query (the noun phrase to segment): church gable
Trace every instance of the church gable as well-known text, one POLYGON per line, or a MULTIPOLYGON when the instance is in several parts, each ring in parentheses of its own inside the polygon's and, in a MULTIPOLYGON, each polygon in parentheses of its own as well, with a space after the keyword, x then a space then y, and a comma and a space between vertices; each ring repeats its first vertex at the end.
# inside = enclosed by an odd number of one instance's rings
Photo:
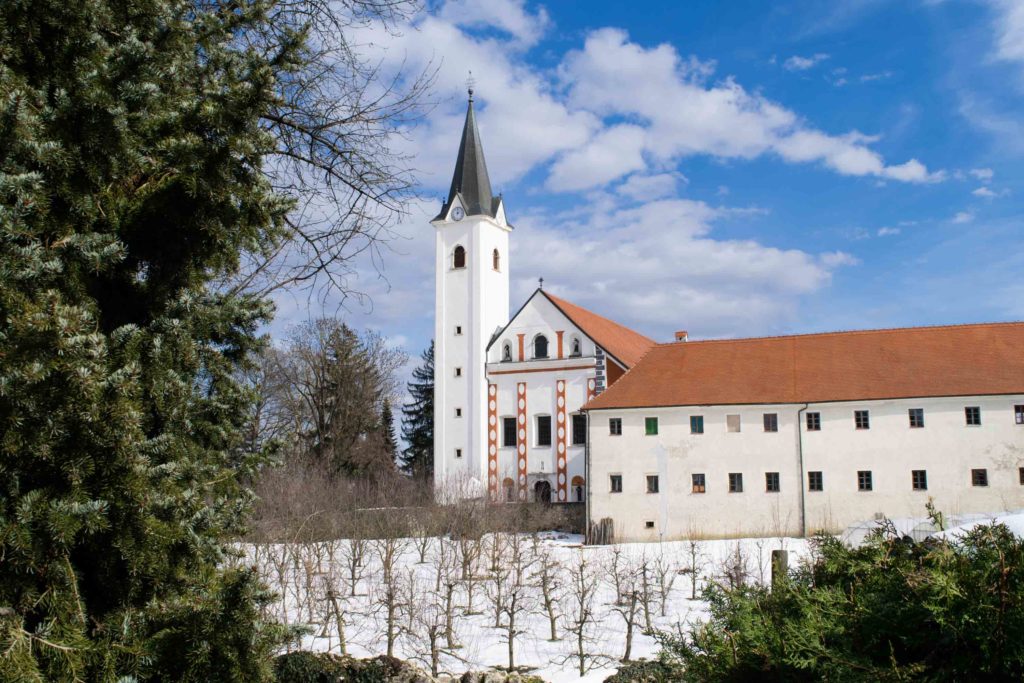
POLYGON ((487 359, 488 363, 538 361, 592 357, 596 351, 595 341, 591 339, 538 289, 516 313, 504 328, 496 332, 488 348, 487 359))

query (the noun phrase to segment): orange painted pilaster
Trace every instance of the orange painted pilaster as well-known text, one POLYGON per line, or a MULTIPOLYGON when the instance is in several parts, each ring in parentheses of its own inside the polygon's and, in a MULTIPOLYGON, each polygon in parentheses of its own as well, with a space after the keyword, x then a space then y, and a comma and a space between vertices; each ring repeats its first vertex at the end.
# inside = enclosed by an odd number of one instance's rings
POLYGON ((524 361, 525 357, 525 348, 524 343, 525 334, 518 334, 518 361, 524 361))
MULTIPOLYGON (((556 462, 557 482, 557 502, 563 503, 568 501, 567 462, 568 429, 567 416, 566 384, 564 379, 557 379, 556 384, 557 444, 556 462)), ((561 333, 559 333, 559 345, 561 348, 561 333)))
POLYGON ((557 355, 558 359, 564 359, 563 345, 563 341, 564 331, 558 330, 560 331, 556 331, 557 341, 557 355))
POLYGON ((517 477, 518 499, 522 502, 527 501, 527 438, 528 434, 527 423, 527 405, 526 382, 519 382, 517 386, 517 424, 518 428, 517 435, 517 477))
POLYGON ((497 502, 499 498, 498 459, 497 397, 497 384, 489 384, 488 389, 488 490, 492 502, 497 502))

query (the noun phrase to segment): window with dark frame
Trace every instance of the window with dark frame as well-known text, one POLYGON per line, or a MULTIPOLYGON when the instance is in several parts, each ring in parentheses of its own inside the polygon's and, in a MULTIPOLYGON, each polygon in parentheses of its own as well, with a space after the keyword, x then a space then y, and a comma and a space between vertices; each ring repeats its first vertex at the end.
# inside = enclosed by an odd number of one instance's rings
POLYGON ((858 471, 857 475, 858 491, 873 491, 873 477, 871 471, 858 471))
MULTIPOLYGON (((706 485, 705 474, 701 473, 695 473, 691 475, 692 485, 692 493, 706 493, 706 485)), ((1024 468, 1022 468, 1022 472, 1024 472, 1024 468)))
POLYGON ((513 447, 517 446, 517 425, 515 417, 504 417, 502 420, 502 443, 503 447, 513 447))
POLYGON ((808 412, 806 415, 806 427, 807 431, 821 431, 821 417, 819 412, 808 412))
POLYGON ((808 491, 823 491, 823 473, 820 471, 808 471, 808 491))
POLYGON ((461 377, 462 375, 462 368, 460 367, 456 367, 455 370, 455 377, 461 377))
POLYGON ((924 411, 920 408, 912 408, 908 410, 909 424, 910 428, 924 428, 924 411))
POLYGON ((743 492, 743 480, 742 473, 728 473, 729 487, 729 493, 739 493, 743 492))
POLYGON ((855 419, 855 428, 859 430, 868 430, 870 426, 869 410, 856 410, 854 415, 855 419))
POLYGON ((766 492, 780 492, 780 476, 778 472, 765 472, 765 478, 766 492))
POLYGON ((572 445, 583 445, 586 443, 587 431, 587 419, 586 414, 578 413, 572 415, 572 445))
POLYGON ((926 491, 928 487, 927 484, 927 474, 926 470, 912 470, 912 489, 916 491, 926 491))
POLYGON ((1019 479, 1020 485, 1024 486, 1024 467, 1019 467, 1019 479))
POLYGON ((459 418, 462 417, 462 409, 460 408, 455 408, 455 417, 459 418))
POLYGON ((702 415, 694 415, 690 417, 690 426, 691 434, 704 434, 704 419, 702 415))
POLYGON ((778 432, 778 415, 775 413, 767 413, 763 414, 764 432, 778 432))
POLYGON ((455 335, 458 336, 462 335, 462 327, 460 326, 456 326, 455 329, 455 335))
POLYGON ((658 475, 646 475, 647 494, 655 494, 659 493, 659 479, 658 475))
POLYGON ((545 335, 538 335, 534 338, 533 347, 534 352, 532 356, 536 359, 548 359, 548 341, 545 335))
POLYGON ((537 433, 536 440, 537 447, 544 447, 551 446, 551 415, 538 415, 536 418, 536 429, 537 433))
POLYGON ((500 254, 498 249, 494 249, 492 255, 492 267, 494 271, 500 271, 500 254))
POLYGON ((462 450, 461 448, 457 448, 456 450, 455 448, 455 457, 458 459, 462 458, 462 450))
POLYGON ((649 529, 653 529, 655 526, 655 524, 653 520, 649 520, 645 521, 645 528, 649 529))
POLYGON ((983 469, 972 469, 971 474, 972 486, 979 487, 988 487, 988 482, 987 469, 981 468, 983 469))
POLYGON ((464 268, 466 264, 466 251, 461 245, 455 247, 453 255, 453 268, 459 269, 460 268, 464 268))
POLYGON ((622 434, 622 418, 609 418, 609 434, 617 436, 622 434))
POLYGON ((1024 405, 1014 405, 1015 423, 1018 425, 1024 425, 1024 405))
POLYGON ((645 417, 645 435, 658 435, 658 417, 645 417))
POLYGON ((970 406, 965 408, 965 421, 967 426, 981 426, 981 418, 980 407, 970 406))
POLYGON ((622 493, 622 476, 614 474, 610 476, 610 493, 622 493))

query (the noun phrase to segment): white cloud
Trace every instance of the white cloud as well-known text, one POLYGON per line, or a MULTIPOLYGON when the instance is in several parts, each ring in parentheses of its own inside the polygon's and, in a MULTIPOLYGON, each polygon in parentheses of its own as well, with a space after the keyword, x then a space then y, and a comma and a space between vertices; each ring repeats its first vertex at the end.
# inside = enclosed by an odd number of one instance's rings
POLYGON ((915 158, 899 165, 887 165, 881 155, 867 146, 877 139, 854 131, 837 137, 809 127, 797 114, 757 93, 750 93, 731 78, 705 87, 706 63, 681 59, 673 47, 663 44, 648 49, 630 41, 625 31, 603 28, 588 35, 582 49, 568 53, 559 70, 568 91, 570 105, 577 111, 586 111, 604 119, 611 130, 622 128, 613 140, 617 153, 613 155, 587 148, 608 145, 607 130, 592 137, 585 145, 569 152, 555 164, 548 186, 552 189, 586 189, 588 180, 595 186, 637 170, 642 159, 650 163, 672 163, 687 155, 704 154, 718 157, 750 159, 772 152, 793 163, 820 163, 844 175, 880 177, 907 182, 932 182, 943 179, 943 173, 932 173, 915 158))
POLYGON ((978 168, 969 170, 970 175, 983 182, 988 182, 992 180, 994 176, 993 170, 989 168, 978 168))
POLYGON ((892 72, 887 70, 882 72, 862 75, 858 78, 862 82, 869 82, 873 81, 884 80, 890 78, 893 74, 892 72))
POLYGON ((795 55, 789 58, 783 63, 783 67, 787 70, 792 71, 802 71, 807 70, 813 67, 817 64, 829 58, 829 55, 825 53, 818 53, 808 57, 797 56, 795 55))
POLYGON ((886 227, 881 227, 877 232, 877 236, 880 237, 893 236, 901 234, 901 228, 886 227))
POLYGON ((541 6, 535 14, 528 11, 523 0, 447 0, 441 7, 437 16, 442 20, 457 26, 468 28, 495 28, 513 36, 521 46, 532 46, 539 40, 550 25, 550 19, 545 9, 541 6))
POLYGON ((959 211, 951 218, 951 222, 957 224, 963 224, 968 223, 973 221, 975 217, 973 213, 969 211, 959 211))
POLYGON ((677 193, 679 182, 686 183, 687 179, 681 173, 662 173, 651 175, 633 174, 623 183, 616 188, 617 193, 638 201, 648 201, 673 196, 677 193))
POLYGON ((707 337, 778 329, 797 314, 799 299, 829 285, 834 269, 858 263, 855 258, 840 251, 818 255, 803 251, 778 249, 750 240, 717 240, 712 236, 714 223, 728 216, 760 214, 743 209, 712 207, 696 200, 666 199, 631 208, 596 207, 581 217, 576 211, 557 216, 536 214, 520 219, 513 237, 512 268, 517 277, 513 285, 513 301, 522 300, 534 287, 538 277, 545 277, 545 287, 573 301, 661 339, 666 339, 680 324, 707 337))
POLYGON ((997 194, 988 187, 983 186, 976 189, 972 192, 972 195, 988 199, 996 198, 997 194))
POLYGON ((1019 0, 993 0, 992 5, 996 13, 996 18, 993 25, 996 36, 995 55, 997 59, 1007 61, 1024 62, 1024 3, 1019 0))

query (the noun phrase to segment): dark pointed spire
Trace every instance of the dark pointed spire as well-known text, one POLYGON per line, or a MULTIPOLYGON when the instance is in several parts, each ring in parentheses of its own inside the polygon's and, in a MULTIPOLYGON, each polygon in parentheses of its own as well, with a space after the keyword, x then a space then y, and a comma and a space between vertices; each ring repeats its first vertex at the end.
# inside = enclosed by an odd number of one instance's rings
POLYGON ((469 98, 465 122, 452 181, 447 201, 442 209, 441 216, 445 216, 455 197, 459 195, 467 215, 482 215, 495 216, 498 203, 492 193, 482 145, 476 123, 473 101, 473 87, 468 89, 469 98))

